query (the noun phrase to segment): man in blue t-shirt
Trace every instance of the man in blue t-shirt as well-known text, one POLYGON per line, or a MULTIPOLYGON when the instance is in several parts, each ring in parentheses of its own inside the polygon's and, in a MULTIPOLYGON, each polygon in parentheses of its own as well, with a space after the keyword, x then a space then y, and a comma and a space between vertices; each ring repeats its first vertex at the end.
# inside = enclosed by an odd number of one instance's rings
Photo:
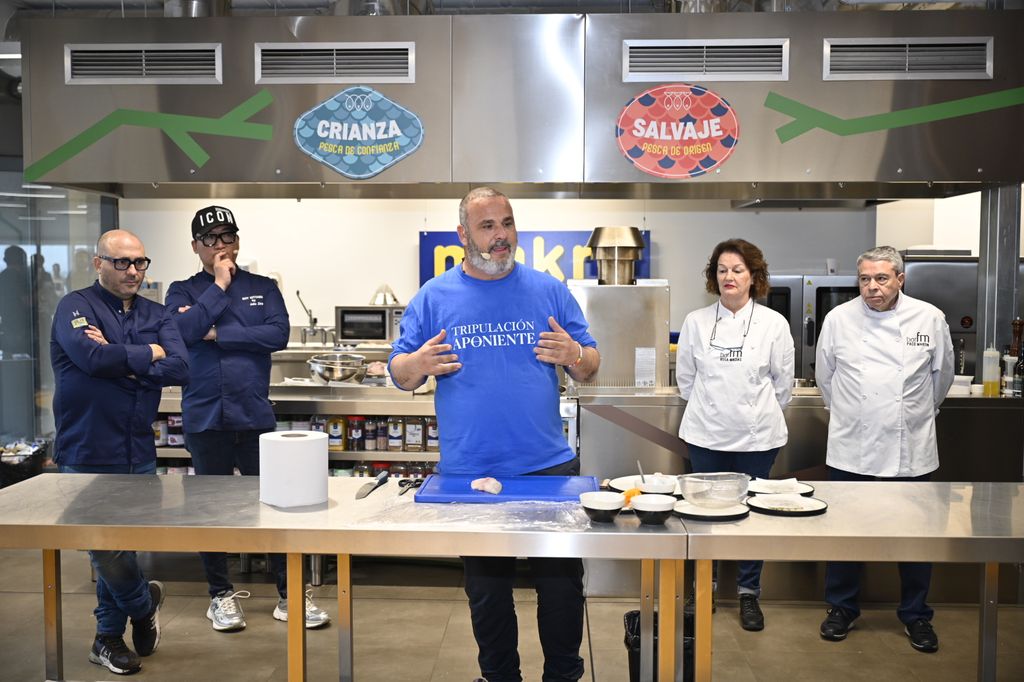
MULTIPOLYGON (((540 475, 578 475, 579 461, 563 437, 556 366, 561 365, 574 380, 586 381, 596 373, 601 360, 582 313, 566 286, 547 274, 516 265, 517 233, 509 198, 485 186, 471 191, 460 203, 458 234, 466 252, 464 262, 425 284, 407 307, 388 367, 395 384, 409 391, 423 384, 429 375, 437 378, 435 405, 439 424, 441 473, 485 476, 540 475)), ((490 682, 521 682, 517 623, 513 599, 514 557, 464 557, 465 581, 482 675, 490 682)), ((577 680, 582 677, 583 565, 580 559, 529 559, 538 594, 538 627, 545 658, 543 680, 577 680)))
MULTIPOLYGON (((275 417, 268 397, 272 352, 286 348, 290 330, 286 305, 275 281, 243 270, 235 265, 240 245, 235 215, 226 207, 210 206, 197 211, 191 223, 192 247, 202 265, 202 270, 186 280, 173 282, 168 289, 165 305, 179 327, 190 354, 191 378, 182 395, 182 412, 185 443, 198 475, 231 475, 236 467, 242 475, 259 475, 259 435, 275 429, 275 417)), ((249 591, 236 592, 228 574, 227 554, 223 552, 200 552, 211 598, 206 614, 216 632, 239 631, 247 626, 239 600, 249 596, 249 591)), ((285 557, 281 554, 270 554, 269 561, 276 580, 279 600, 272 617, 286 622, 289 613, 285 557)), ((311 596, 295 596, 291 603, 305 605, 305 627, 316 628, 329 624, 329 614, 314 603, 311 596)))

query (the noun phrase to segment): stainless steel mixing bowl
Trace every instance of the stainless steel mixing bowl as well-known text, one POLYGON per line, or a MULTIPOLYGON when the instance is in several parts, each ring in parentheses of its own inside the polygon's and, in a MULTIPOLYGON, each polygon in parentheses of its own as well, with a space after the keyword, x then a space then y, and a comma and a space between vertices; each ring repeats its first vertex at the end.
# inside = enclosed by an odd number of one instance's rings
POLYGON ((367 369, 364 356, 360 355, 344 353, 327 353, 313 356, 307 362, 310 369, 310 374, 313 379, 326 383, 333 382, 340 382, 361 383, 365 378, 367 369))

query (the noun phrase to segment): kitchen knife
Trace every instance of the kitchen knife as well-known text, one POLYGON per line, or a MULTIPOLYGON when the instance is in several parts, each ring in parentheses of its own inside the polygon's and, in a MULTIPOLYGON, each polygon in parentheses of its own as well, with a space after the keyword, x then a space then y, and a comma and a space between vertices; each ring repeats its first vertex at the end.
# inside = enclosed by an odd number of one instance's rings
POLYGON ((357 492, 354 499, 363 499, 386 482, 389 476, 389 472, 386 470, 379 473, 374 480, 363 485, 357 492))

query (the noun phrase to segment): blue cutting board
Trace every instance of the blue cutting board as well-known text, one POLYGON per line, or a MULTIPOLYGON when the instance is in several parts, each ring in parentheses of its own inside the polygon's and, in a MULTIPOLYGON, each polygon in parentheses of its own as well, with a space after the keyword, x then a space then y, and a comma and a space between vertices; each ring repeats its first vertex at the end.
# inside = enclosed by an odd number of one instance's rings
POLYGON ((578 501, 580 493, 598 490, 599 486, 596 478, 592 476, 508 476, 496 477, 503 485, 502 491, 497 495, 475 490, 470 487, 471 482, 480 476, 462 475, 448 475, 430 474, 415 494, 415 502, 428 503, 496 503, 516 501, 578 501))

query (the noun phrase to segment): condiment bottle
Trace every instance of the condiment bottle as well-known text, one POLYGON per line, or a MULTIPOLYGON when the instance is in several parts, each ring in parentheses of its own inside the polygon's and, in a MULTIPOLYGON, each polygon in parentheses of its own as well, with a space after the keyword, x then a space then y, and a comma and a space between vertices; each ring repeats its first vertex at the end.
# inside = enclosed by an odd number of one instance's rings
POLYGON ((359 451, 364 450, 364 430, 365 418, 361 416, 350 416, 348 419, 348 450, 359 451))
POLYGON ((393 416, 388 418, 387 427, 387 450, 392 451, 402 451, 404 442, 404 422, 401 416, 393 416))
POLYGON ((424 420, 420 417, 405 417, 405 450, 411 452, 419 452, 424 450, 424 420))
POLYGON ((991 344, 983 353, 983 369, 982 373, 983 387, 983 395, 986 397, 999 397, 1000 371, 999 366, 1000 354, 991 344))
POLYGON ((388 419, 382 417, 377 420, 377 445, 376 449, 379 451, 384 451, 388 450, 388 419))
POLYGON ((426 440, 425 449, 428 451, 439 451, 439 436, 438 425, 436 416, 431 416, 426 418, 426 440))
POLYGON ((373 451, 377 450, 377 420, 372 417, 365 419, 364 440, 364 448, 368 451, 373 451))
POLYGON ((328 447, 328 452, 339 452, 345 450, 346 427, 346 421, 344 417, 338 416, 332 416, 327 423, 328 447))

